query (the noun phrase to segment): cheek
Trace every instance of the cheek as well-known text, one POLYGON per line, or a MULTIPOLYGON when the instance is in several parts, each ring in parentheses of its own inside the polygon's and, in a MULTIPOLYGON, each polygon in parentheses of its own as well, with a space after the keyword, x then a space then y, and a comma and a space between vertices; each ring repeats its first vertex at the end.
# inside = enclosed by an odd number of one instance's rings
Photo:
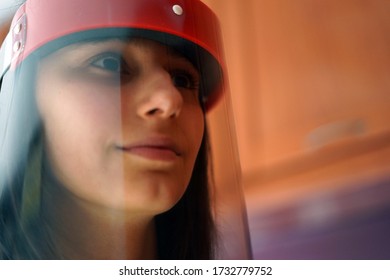
MULTIPOLYGON (((120 131, 120 97, 112 89, 100 88, 89 83, 84 83, 77 80, 62 78, 61 75, 53 75, 53 77, 49 76, 39 83, 37 87, 37 98, 38 108, 46 130, 49 132, 52 130, 66 134, 67 138, 81 138, 87 140, 92 141, 91 137, 98 138, 100 134, 104 134, 114 130, 120 131)), ((81 141, 81 144, 85 141, 81 141)))
POLYGON ((120 137, 120 116, 117 107, 119 102, 112 98, 108 100, 108 95, 99 94, 99 89, 95 89, 89 85, 88 90, 83 84, 73 83, 50 82, 38 87, 37 94, 37 99, 38 107, 42 120, 45 133, 45 139, 47 152, 55 174, 64 185, 70 188, 75 188, 79 193, 85 185, 85 187, 94 183, 97 174, 102 174, 103 170, 107 169, 104 158, 111 138, 120 137))
POLYGON ((185 115, 184 120, 182 125, 185 132, 184 133, 186 136, 186 140, 188 144, 189 163, 191 166, 191 172, 197 156, 201 145, 204 133, 205 127, 205 123, 204 114, 200 108, 195 108, 190 111, 190 113, 185 115))
POLYGON ((194 110, 193 114, 188 118, 190 119, 189 123, 193 123, 188 125, 189 129, 191 129, 191 133, 190 131, 191 137, 192 137, 194 142, 196 142, 196 146, 199 148, 203 138, 205 127, 205 117, 203 111, 199 108, 194 110))

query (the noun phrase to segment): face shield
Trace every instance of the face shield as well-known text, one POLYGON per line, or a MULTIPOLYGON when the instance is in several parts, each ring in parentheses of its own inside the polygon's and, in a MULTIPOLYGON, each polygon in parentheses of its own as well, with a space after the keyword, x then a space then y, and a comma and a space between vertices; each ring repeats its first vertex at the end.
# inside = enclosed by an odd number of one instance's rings
MULTIPOLYGON (((243 258, 247 257, 245 218, 241 201, 232 203, 232 197, 242 197, 239 185, 239 172, 235 170, 235 182, 227 193, 222 186, 214 187, 211 180, 210 143, 206 115, 222 98, 223 110, 230 110, 223 93, 226 87, 225 69, 217 19, 207 6, 196 0, 167 1, 144 0, 103 0, 95 1, 63 0, 27 0, 16 13, 0 53, 1 88, 0 101, 0 258, 9 259, 153 258, 172 259, 243 258), (239 229, 241 238, 237 246, 244 248, 238 256, 228 252, 223 233, 228 224, 239 229), (217 209, 228 209, 238 211, 238 215, 225 214, 217 209)), ((229 128, 226 137, 231 137, 231 120, 222 120, 229 128)), ((236 169, 237 158, 232 152, 231 162, 236 169)), ((227 151, 235 151, 234 147, 228 146, 227 151)), ((227 145, 235 145, 230 139, 227 145)))

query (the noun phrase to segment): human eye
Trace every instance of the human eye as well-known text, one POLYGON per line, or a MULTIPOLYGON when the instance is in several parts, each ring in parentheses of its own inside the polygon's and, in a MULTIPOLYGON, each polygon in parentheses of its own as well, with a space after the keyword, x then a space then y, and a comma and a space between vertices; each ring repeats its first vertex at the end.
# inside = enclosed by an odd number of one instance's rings
POLYGON ((108 53, 103 53, 98 55, 94 57, 90 60, 90 66, 104 72, 116 74, 116 73, 120 73, 123 71, 123 67, 124 63, 121 54, 117 53, 107 52, 108 53))
POLYGON ((183 70, 175 70, 171 71, 171 75, 172 81, 174 85, 175 86, 179 88, 191 90, 198 90, 199 86, 199 78, 194 74, 182 69, 183 70))

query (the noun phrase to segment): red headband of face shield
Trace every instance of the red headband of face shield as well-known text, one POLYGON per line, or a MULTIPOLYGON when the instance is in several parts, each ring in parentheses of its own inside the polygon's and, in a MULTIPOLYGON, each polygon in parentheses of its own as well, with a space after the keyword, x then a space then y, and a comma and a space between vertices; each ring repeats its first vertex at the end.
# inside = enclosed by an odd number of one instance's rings
POLYGON ((213 12, 204 4, 198 0, 59 0, 28 0, 17 12, 11 25, 12 49, 12 60, 11 67, 15 67, 22 61, 28 58, 33 52, 50 52, 67 44, 79 42, 83 40, 98 39, 103 37, 134 36, 155 40, 174 48, 186 56, 199 70, 202 78, 201 91, 207 109, 211 108, 219 98, 223 90, 223 76, 224 64, 219 24, 218 20, 213 12))

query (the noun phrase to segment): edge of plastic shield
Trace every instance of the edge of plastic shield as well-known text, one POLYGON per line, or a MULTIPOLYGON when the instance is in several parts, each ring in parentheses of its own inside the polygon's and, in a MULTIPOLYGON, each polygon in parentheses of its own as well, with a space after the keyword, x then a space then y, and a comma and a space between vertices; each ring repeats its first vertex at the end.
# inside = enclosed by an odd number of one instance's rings
POLYGON ((3 81, 2 80, 4 75, 7 71, 9 68, 11 64, 12 52, 12 41, 13 41, 10 33, 9 32, 3 43, 0 50, 0 81, 3 81))

